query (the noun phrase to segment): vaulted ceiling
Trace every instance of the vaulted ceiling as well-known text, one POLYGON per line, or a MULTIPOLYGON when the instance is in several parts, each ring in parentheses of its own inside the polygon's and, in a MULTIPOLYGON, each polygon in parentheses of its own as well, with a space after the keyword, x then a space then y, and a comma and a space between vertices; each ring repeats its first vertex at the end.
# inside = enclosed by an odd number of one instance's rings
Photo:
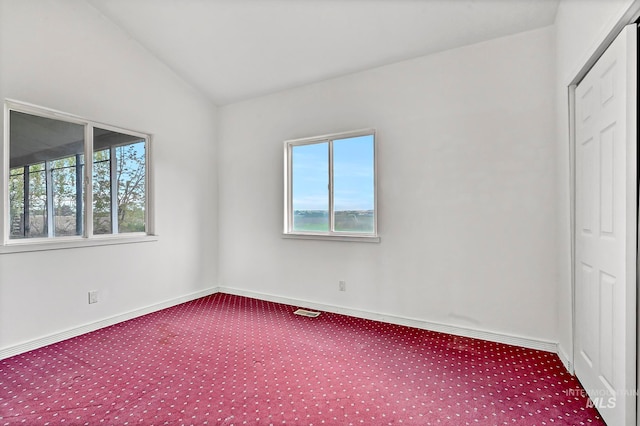
POLYGON ((216 104, 222 105, 387 64, 546 26, 553 24, 559 0, 86 0, 130 35, 186 81, 205 94, 216 104))

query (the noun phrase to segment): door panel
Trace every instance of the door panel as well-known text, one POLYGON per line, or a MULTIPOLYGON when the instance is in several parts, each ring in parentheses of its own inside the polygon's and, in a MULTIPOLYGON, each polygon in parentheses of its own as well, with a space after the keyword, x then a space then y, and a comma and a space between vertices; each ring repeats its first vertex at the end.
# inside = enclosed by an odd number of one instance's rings
POLYGON ((636 95, 636 27, 628 26, 616 39, 576 88, 575 134, 576 138, 576 165, 575 300, 575 372, 608 425, 622 425, 635 422, 636 356, 636 269, 637 198, 636 95))

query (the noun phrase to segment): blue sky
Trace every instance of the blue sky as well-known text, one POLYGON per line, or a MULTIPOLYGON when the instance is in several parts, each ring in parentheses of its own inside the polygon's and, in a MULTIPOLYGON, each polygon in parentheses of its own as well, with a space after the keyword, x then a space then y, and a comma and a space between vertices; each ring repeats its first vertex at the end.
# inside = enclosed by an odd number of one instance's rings
MULTIPOLYGON (((333 141, 334 165, 334 202, 336 211, 347 210, 372 210, 374 206, 374 182, 373 169, 374 159, 373 138, 372 134, 358 137, 337 140, 333 141)), ((293 198, 293 210, 328 210, 328 185, 329 181, 328 172, 328 142, 315 144, 294 146, 293 151, 293 180, 292 184, 293 198)))

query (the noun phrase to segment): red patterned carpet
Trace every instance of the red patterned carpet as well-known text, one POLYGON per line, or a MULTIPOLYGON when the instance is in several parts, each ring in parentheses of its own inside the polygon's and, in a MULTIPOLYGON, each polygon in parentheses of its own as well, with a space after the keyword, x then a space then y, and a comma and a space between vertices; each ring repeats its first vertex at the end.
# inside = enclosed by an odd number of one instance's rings
POLYGON ((0 366, 0 425, 24 424, 29 425, 183 425, 259 425, 282 424, 305 425, 374 425, 393 424, 432 425, 566 424, 570 425, 603 424, 594 409, 588 407, 577 380, 567 373, 555 354, 327 313, 315 319, 293 315, 291 306, 222 294, 216 294, 1 361, 0 366))

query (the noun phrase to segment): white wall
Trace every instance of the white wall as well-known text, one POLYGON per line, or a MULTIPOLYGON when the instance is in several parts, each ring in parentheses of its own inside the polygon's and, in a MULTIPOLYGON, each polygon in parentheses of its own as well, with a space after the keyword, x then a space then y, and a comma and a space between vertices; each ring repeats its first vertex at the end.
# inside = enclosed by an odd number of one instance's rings
POLYGON ((141 244, 6 255, 0 255, 0 349, 206 289, 217 284, 240 290, 544 340, 559 341, 564 356, 571 356, 571 316, 568 143, 566 85, 633 0, 588 1, 561 0, 554 29, 548 28, 433 55, 224 107, 220 110, 219 153, 216 148, 217 110, 82 0, 0 1, 0 97, 30 102, 154 135, 158 242, 141 244), (376 127, 379 131, 381 244, 286 240, 280 237, 282 218, 282 140, 365 127, 376 127), (101 291, 101 302, 90 306, 85 302, 88 289, 101 291), (337 292, 337 280, 347 280, 348 292, 337 292))
POLYGON ((563 359, 571 361, 573 356, 572 328, 571 263, 570 202, 570 169, 568 127, 568 86, 596 49, 631 5, 633 0, 588 1, 580 0, 562 0, 558 8, 555 25, 556 31, 556 101, 557 143, 555 155, 557 159, 557 222, 558 268, 557 280, 559 284, 557 288, 559 335, 559 348, 563 359))
POLYGON ((29 341, 214 287, 217 279, 217 254, 216 109, 204 98, 178 79, 174 74, 85 2, 76 0, 44 0, 14 1, 2 0, 1 4, 0 32, 0 96, 41 105, 106 123, 152 134, 156 196, 158 242, 18 254, 0 255, 0 350, 29 341), (101 299, 98 304, 87 305, 88 290, 99 290, 101 299))
POLYGON ((235 104, 221 108, 219 141, 220 285, 240 291, 263 294, 534 339, 557 341, 555 222, 556 160, 554 100, 554 31, 550 27, 383 67, 235 104), (282 143, 288 139, 356 129, 374 126, 378 131, 379 155, 379 216, 380 244, 282 239, 283 182, 282 143), (347 280, 347 292, 338 292, 338 280, 347 280))

